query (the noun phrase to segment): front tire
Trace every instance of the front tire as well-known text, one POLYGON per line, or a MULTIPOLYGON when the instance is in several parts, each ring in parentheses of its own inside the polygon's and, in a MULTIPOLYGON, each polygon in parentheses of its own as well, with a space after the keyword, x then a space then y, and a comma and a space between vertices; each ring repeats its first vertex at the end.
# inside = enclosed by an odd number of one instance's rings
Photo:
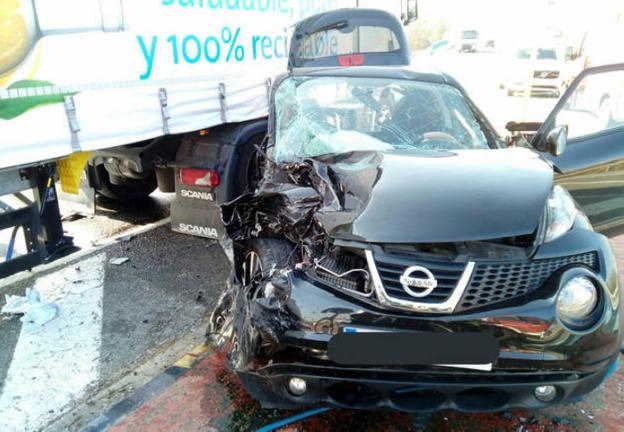
POLYGON ((242 258, 239 273, 239 278, 243 286, 250 286, 250 292, 254 297, 259 294, 256 291, 260 281, 270 276, 272 270, 293 267, 296 261, 294 245, 283 239, 261 238, 254 238, 249 241, 242 258))

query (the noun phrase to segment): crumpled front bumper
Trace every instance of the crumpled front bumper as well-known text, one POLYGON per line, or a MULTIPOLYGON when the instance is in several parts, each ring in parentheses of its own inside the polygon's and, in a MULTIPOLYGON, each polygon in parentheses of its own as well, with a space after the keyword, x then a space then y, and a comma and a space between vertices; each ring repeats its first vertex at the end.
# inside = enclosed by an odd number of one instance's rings
MULTIPOLYGON (((557 277, 551 277, 536 293, 488 308, 445 315, 419 314, 382 308, 372 300, 361 299, 318 282, 301 271, 289 272, 289 297, 279 310, 282 317, 288 317, 289 328, 278 335, 280 350, 270 358, 256 358, 253 367, 236 370, 247 390, 266 407, 284 408, 317 405, 373 409, 383 407, 409 411, 425 411, 449 408, 466 411, 492 411, 517 407, 530 409, 576 400, 599 385, 616 368, 622 338, 618 278, 615 261, 605 236, 584 230, 579 230, 543 249, 542 253, 552 256, 558 253, 577 253, 573 248, 590 248, 597 251, 600 261, 597 275, 604 283, 606 304, 603 315, 591 331, 573 332, 565 328, 558 319, 555 306, 559 283, 557 277), (344 331, 345 327, 379 331, 450 332, 484 332, 495 336, 501 346, 498 358, 490 371, 432 365, 418 366, 341 366, 332 361, 328 352, 328 343, 335 334, 344 331), (557 397, 548 403, 542 402, 534 396, 535 387, 553 384, 557 389, 557 397), (293 377, 304 378, 308 388, 303 395, 295 396, 288 391, 288 380, 293 377)), ((266 311, 273 317, 273 311, 266 311)))

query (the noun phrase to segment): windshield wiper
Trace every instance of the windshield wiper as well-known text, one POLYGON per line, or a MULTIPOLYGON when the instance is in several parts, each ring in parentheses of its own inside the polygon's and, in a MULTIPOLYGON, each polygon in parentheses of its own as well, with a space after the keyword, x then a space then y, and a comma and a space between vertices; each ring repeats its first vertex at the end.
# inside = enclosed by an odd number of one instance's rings
POLYGON ((325 31, 332 30, 340 30, 345 28, 349 25, 347 20, 341 20, 324 26, 317 29, 312 34, 325 31))

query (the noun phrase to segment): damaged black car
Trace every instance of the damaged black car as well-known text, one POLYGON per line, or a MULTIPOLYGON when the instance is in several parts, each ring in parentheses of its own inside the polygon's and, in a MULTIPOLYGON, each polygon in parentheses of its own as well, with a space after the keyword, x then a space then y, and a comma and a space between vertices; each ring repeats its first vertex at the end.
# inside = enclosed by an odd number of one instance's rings
POLYGON ((616 368, 621 341, 620 294, 615 260, 606 237, 598 233, 568 191, 553 181, 557 167, 535 147, 559 156, 565 148, 567 127, 546 121, 532 148, 505 146, 457 82, 445 74, 416 72, 405 66, 384 66, 384 55, 395 56, 395 64, 405 64, 405 38, 391 27, 376 26, 374 42, 390 48, 382 53, 373 46, 353 52, 312 55, 305 44, 321 40, 318 34, 338 34, 338 49, 356 26, 366 26, 365 18, 335 19, 328 23, 315 16, 297 28, 301 35, 290 62, 296 65, 273 84, 267 141, 258 150, 262 173, 255 189, 222 207, 223 219, 234 245, 236 274, 212 316, 211 335, 228 349, 230 364, 248 392, 266 407, 332 406, 367 409, 492 411, 514 407, 535 408, 576 400, 596 387, 616 368))

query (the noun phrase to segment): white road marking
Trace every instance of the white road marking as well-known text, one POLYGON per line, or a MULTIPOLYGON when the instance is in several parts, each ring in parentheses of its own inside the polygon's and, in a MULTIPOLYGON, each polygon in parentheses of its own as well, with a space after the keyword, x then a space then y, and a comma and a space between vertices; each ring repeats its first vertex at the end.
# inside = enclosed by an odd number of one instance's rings
POLYGON ((88 387, 96 383, 99 373, 98 369, 101 340, 103 288, 106 256, 102 253, 74 264, 72 266, 38 278, 34 286, 40 291, 43 301, 55 301, 60 307, 60 316, 41 327, 23 324, 0 398, 0 431, 29 431, 39 429, 70 408, 72 403, 83 395, 88 387))

